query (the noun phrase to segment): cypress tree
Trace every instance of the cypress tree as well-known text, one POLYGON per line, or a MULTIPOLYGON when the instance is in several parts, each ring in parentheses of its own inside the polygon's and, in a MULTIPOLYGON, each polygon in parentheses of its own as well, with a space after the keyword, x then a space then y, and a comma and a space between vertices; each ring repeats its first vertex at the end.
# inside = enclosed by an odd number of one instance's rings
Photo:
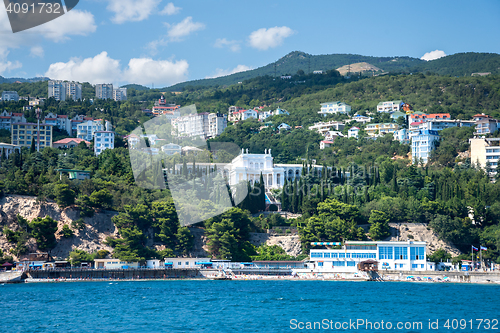
POLYGON ((294 181, 292 191, 292 202, 291 209, 294 214, 295 212, 296 214, 298 205, 297 202, 297 178, 295 178, 294 181))
POLYGON ((31 145, 30 150, 30 154, 33 154, 34 153, 36 149, 35 148, 35 139, 33 136, 31 145))
POLYGON ((258 206, 261 211, 265 211, 266 207, 265 196, 265 184, 263 178, 262 172, 260 173, 259 186, 260 190, 259 199, 259 206, 258 206))
POLYGON ((284 211, 288 210, 288 197, 286 193, 288 193, 288 182, 286 177, 285 176, 284 185, 281 192, 281 206, 284 211))

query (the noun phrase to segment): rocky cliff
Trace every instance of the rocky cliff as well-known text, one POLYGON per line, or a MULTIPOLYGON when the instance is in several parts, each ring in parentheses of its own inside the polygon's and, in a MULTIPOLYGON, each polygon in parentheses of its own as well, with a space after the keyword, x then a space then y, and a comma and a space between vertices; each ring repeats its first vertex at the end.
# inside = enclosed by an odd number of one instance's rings
MULTIPOLYGON (((8 242, 2 230, 6 226, 12 230, 16 231, 20 228, 17 223, 17 213, 30 221, 37 217, 43 217, 48 216, 58 222, 58 231, 56 235, 58 242, 56 247, 49 252, 54 258, 66 258, 71 251, 75 249, 81 249, 88 252, 92 252, 104 249, 111 252, 113 249, 103 244, 107 236, 117 236, 117 229, 112 222, 111 218, 118 213, 115 212, 105 211, 95 214, 92 218, 84 218, 85 226, 84 230, 74 230, 75 236, 69 238, 65 238, 61 236, 60 232, 65 224, 71 226, 71 222, 79 218, 79 212, 71 208, 60 209, 55 202, 45 202, 41 203, 37 201, 36 197, 13 195, 9 195, 0 199, 0 247, 7 255, 14 244, 8 242)), ((29 252, 37 252, 38 248, 34 239, 30 238, 27 244, 29 252)))

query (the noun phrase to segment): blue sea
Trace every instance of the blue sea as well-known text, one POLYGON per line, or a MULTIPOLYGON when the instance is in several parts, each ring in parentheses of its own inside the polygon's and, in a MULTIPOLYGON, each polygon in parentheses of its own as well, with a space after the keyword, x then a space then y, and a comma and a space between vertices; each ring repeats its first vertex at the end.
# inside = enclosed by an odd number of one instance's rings
POLYGON ((10 284, 0 285, 0 332, 292 332, 297 331, 316 332, 500 332, 500 285, 454 284, 448 283, 374 282, 315 281, 185 281, 92 282, 10 284))

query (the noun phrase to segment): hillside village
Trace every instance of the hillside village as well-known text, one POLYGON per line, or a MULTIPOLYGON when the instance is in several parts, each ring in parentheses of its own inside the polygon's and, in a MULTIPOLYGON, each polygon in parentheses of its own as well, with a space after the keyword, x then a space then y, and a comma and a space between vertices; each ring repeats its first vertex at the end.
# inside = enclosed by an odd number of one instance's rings
MULTIPOLYGON (((258 243, 249 248, 249 231, 293 230, 302 250, 298 258, 307 256, 312 241, 324 241, 344 237, 355 240, 373 240, 390 239, 389 223, 412 222, 428 224, 442 243, 456 258, 465 259, 468 254, 461 254, 472 242, 489 237, 499 213, 496 192, 500 153, 498 134, 500 121, 480 111, 470 119, 452 119, 450 113, 429 113, 417 110, 403 100, 379 100, 375 109, 355 109, 343 101, 318 100, 316 110, 310 110, 320 121, 296 123, 297 112, 289 102, 286 110, 278 105, 266 105, 247 107, 235 105, 213 112, 197 112, 192 106, 168 102, 164 94, 136 112, 141 123, 127 125, 130 130, 155 119, 167 119, 168 131, 154 133, 135 130, 123 133, 104 111, 101 118, 85 114, 56 113, 45 106, 67 101, 75 104, 100 105, 104 102, 127 103, 127 89, 105 84, 95 86, 95 99, 82 101, 81 83, 49 80, 48 99, 19 95, 14 91, 3 91, 1 100, 6 107, 12 102, 24 105, 16 110, 4 110, 0 116, 5 142, 0 143, 4 195, 12 194, 33 195, 79 211, 71 223, 59 223, 53 232, 64 234, 53 245, 31 243, 27 248, 25 243, 32 236, 15 222, 3 227, 4 260, 9 260, 9 252, 19 258, 29 250, 46 250, 85 229, 90 217, 110 208, 118 213, 112 219, 116 229, 90 249, 75 245, 69 256, 92 256, 87 251, 107 251, 108 255, 127 261, 142 259, 192 255, 194 229, 183 226, 173 216, 144 212, 156 203, 173 207, 170 192, 136 189, 129 159, 153 156, 163 159, 161 174, 167 184, 177 179, 199 179, 214 210, 221 205, 222 192, 209 188, 212 173, 225 178, 229 187, 247 182, 250 194, 261 187, 261 195, 242 200, 229 215, 247 225, 245 232, 234 231, 238 246, 229 251, 223 243, 204 242, 204 253, 217 258, 237 260, 258 260, 267 249, 258 243), (448 144, 455 145, 456 130, 462 130, 456 156, 446 157, 447 161, 454 160, 455 168, 452 174, 435 164, 448 144), (209 152, 193 143, 197 142, 233 142, 242 147, 241 151, 209 152), (453 234, 450 225, 462 224, 463 231, 453 234), (24 184, 13 181, 27 170, 30 176, 22 177, 24 184), (173 229, 155 220, 169 220, 173 229), (74 222, 78 216, 86 219, 77 226, 74 222), (329 232, 319 230, 334 222, 329 232), (136 240, 129 234, 132 229, 139 234, 136 240), (470 192, 471 186, 480 186, 476 193, 470 192), (299 214, 292 219, 286 219, 287 214, 299 214), (322 228, 311 227, 322 220, 322 228), (347 162, 353 155, 359 162, 347 162), (46 169, 37 167, 36 162, 46 165, 46 169), (279 142, 279 152, 272 149, 279 142), (262 212, 272 213, 264 218, 262 212), (141 215, 149 221, 141 222, 141 215)), ((203 237, 218 239, 222 236, 213 227, 219 220, 210 218, 194 227, 203 229, 203 237)), ((270 258, 290 258, 277 246, 270 258)), ((188 211, 200 209, 195 202, 185 202, 188 211)), ((484 258, 496 262, 496 250, 484 258)), ((496 247, 494 238, 490 238, 489 246, 496 247)), ((450 259, 447 254, 438 259, 450 259)))

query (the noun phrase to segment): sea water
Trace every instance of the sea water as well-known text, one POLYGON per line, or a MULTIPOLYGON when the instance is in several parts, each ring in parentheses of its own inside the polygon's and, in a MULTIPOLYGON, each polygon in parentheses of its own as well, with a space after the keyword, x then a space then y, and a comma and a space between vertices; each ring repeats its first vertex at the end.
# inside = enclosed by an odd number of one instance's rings
POLYGON ((314 281, 190 281, 179 281, 92 282, 7 284, 0 286, 0 332, 292 332, 296 331, 365 332, 500 332, 500 285, 457 284, 447 283, 314 281))

